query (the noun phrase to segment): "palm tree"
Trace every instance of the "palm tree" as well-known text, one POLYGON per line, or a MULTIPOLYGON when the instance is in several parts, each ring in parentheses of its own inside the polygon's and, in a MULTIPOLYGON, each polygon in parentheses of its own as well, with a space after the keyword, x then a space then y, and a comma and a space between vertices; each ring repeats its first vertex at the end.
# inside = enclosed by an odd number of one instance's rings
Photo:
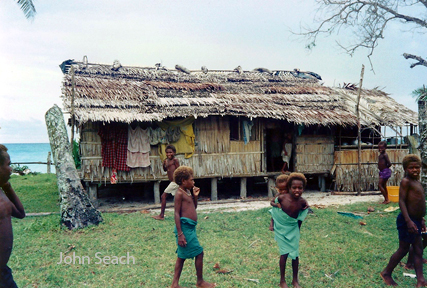
POLYGON ((426 101, 427 99, 427 89, 424 84, 423 87, 421 87, 413 91, 412 92, 413 97, 416 98, 417 101, 426 101))
POLYGON ((18 5, 20 5, 20 7, 24 14, 27 19, 34 18, 35 14, 36 14, 36 10, 32 0, 16 0, 18 5))

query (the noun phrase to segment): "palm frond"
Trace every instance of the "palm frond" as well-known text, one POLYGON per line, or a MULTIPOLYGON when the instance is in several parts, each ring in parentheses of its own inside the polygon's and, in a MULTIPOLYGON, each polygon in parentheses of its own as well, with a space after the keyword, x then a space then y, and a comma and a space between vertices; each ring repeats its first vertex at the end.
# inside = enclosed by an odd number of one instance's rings
POLYGON ((421 87, 413 91, 412 92, 412 96, 418 101, 426 101, 427 99, 427 90, 424 84, 423 87, 421 87))
POLYGON ((36 14, 36 10, 32 0, 17 0, 17 4, 20 5, 21 10, 24 12, 25 16, 27 19, 34 18, 35 14, 36 14))

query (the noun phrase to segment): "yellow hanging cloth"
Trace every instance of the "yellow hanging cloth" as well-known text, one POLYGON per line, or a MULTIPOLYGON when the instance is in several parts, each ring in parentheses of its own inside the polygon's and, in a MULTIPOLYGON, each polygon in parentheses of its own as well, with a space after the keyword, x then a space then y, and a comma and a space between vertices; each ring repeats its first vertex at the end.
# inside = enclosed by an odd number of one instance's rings
MULTIPOLYGON (((179 126, 181 131, 181 136, 178 141, 171 143, 170 144, 175 146, 176 150, 176 154, 185 154, 185 158, 189 158, 193 156, 195 149, 195 136, 192 124, 194 123, 195 118, 192 116, 184 119, 171 121, 156 122, 159 127, 166 131, 169 126, 175 127, 179 126)), ((165 148, 169 144, 159 144, 158 152, 161 159, 163 162, 166 158, 165 148)))

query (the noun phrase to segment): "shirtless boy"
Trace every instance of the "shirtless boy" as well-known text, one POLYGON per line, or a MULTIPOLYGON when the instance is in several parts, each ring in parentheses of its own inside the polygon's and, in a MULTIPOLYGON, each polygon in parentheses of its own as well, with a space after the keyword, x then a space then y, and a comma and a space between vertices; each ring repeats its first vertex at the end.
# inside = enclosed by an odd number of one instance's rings
POLYGON ((299 249, 300 229, 302 222, 308 214, 308 204, 306 200, 301 197, 307 181, 304 175, 300 173, 291 173, 287 182, 288 193, 279 195, 278 200, 282 209, 272 209, 271 213, 274 220, 275 239, 278 243, 280 255, 280 287, 287 288, 288 286, 285 280, 285 269, 288 256, 292 258, 293 279, 291 284, 295 287, 300 288, 298 279, 299 259, 299 249))
POLYGON ((23 206, 11 185, 8 181, 12 172, 10 157, 5 146, 0 143, 0 220, 0 288, 13 288, 17 287, 16 283, 14 282, 11 269, 7 265, 10 256, 12 251, 13 243, 13 234, 11 216, 21 219, 25 217, 25 212, 23 206))
POLYGON ((399 239, 399 248, 391 257, 387 266, 380 274, 385 283, 390 286, 395 286, 399 285, 392 279, 392 273, 395 267, 399 264, 401 260, 408 252, 412 245, 414 256, 414 264, 417 281, 417 287, 425 287, 427 283, 423 275, 422 255, 423 251, 421 233, 426 231, 426 229, 424 217, 426 213, 426 207, 424 189, 419 181, 421 165, 421 161, 418 156, 411 154, 404 157, 402 162, 405 173, 405 177, 401 180, 399 192, 399 205, 401 212, 398 216, 396 222, 399 239))
MULTIPOLYGON (((280 209, 281 207, 278 201, 278 198, 281 194, 288 193, 287 185, 287 181, 289 177, 289 175, 287 174, 280 174, 276 179, 276 186, 275 188, 277 192, 276 198, 272 199, 270 203, 272 207, 276 207, 276 208, 280 209)), ((274 231, 274 222, 273 218, 271 218, 269 230, 272 231, 274 231)))
POLYGON ((200 192, 200 188, 194 186, 193 171, 190 167, 182 166, 174 171, 174 180, 179 186, 178 190, 175 196, 175 222, 176 226, 174 231, 177 239, 178 246, 177 251, 178 257, 176 261, 173 281, 171 287, 174 288, 179 287, 179 281, 183 266, 185 260, 189 258, 195 258, 195 263, 197 279, 196 287, 200 288, 215 287, 215 284, 204 281, 203 276, 203 249, 200 245, 196 234, 197 216, 197 212, 196 212, 198 196, 200 192))
POLYGON ((382 141, 378 143, 378 149, 380 154, 378 157, 378 168, 380 172, 379 173, 379 182, 378 184, 380 191, 384 197, 385 200, 381 203, 383 204, 387 204, 391 202, 390 201, 388 197, 387 186, 387 182, 390 177, 391 177, 391 173, 392 171, 388 168, 391 167, 391 163, 388 156, 386 152, 386 149, 387 145, 385 141, 382 141))
POLYGON ((164 192, 161 196, 161 210, 159 215, 153 217, 154 219, 159 220, 164 220, 164 216, 166 207, 166 202, 168 194, 174 196, 179 186, 174 182, 173 176, 174 172, 179 166, 179 162, 177 158, 175 158, 176 148, 172 145, 168 145, 165 150, 167 158, 163 161, 163 170, 167 172, 168 178, 170 183, 164 191, 164 192))

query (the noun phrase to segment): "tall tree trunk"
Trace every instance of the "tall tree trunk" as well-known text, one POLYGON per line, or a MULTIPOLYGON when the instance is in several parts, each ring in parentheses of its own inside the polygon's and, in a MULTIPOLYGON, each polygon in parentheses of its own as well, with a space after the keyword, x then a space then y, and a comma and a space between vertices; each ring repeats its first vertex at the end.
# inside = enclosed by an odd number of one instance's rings
POLYGON ((421 182, 425 191, 427 191, 427 136, 427 102, 425 101, 418 101, 419 128, 420 138, 420 145, 419 147, 422 163, 421 182))
POLYGON ((61 223, 70 229, 81 228, 91 225, 96 225, 103 221, 101 214, 94 207, 90 201, 80 181, 71 152, 71 148, 67 133, 62 111, 57 105, 55 105, 47 111, 45 117, 52 152, 56 170, 58 188, 60 196, 60 201, 61 223))

